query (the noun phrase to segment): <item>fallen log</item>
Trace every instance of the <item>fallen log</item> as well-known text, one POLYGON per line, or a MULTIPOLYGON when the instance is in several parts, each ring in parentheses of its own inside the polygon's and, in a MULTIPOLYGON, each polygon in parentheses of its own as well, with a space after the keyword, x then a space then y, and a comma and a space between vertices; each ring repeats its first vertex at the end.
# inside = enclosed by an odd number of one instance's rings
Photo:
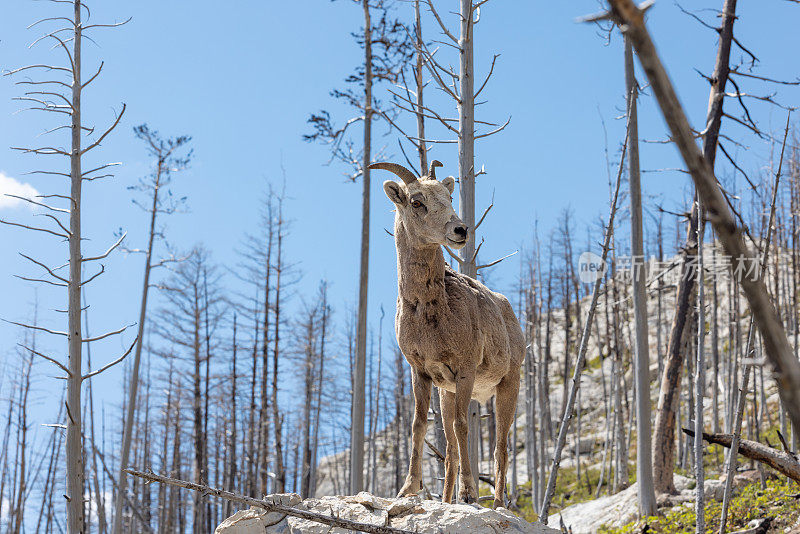
MULTIPOLYGON (((739 454, 769 466, 784 475, 799 483, 800 483, 800 463, 792 453, 782 451, 769 447, 758 442, 741 439, 739 442, 739 454)), ((711 434, 703 432, 703 439, 708 442, 714 444, 718 444, 730 448, 732 440, 732 434, 711 434)), ((694 438, 694 431, 684 428, 683 432, 694 438)))
POLYGON ((270 502, 222 490, 208 486, 162 476, 152 473, 145 473, 126 468, 125 472, 131 475, 142 478, 148 481, 161 483, 197 491, 204 495, 212 495, 216 497, 264 509, 269 512, 276 512, 303 519, 346 529, 364 532, 372 534, 414 534, 408 531, 387 526, 368 524, 316 513, 270 502))
POLYGON ((750 528, 733 532, 730 534, 767 534, 770 526, 773 519, 772 517, 768 517, 756 520, 755 520, 750 523, 750 528))

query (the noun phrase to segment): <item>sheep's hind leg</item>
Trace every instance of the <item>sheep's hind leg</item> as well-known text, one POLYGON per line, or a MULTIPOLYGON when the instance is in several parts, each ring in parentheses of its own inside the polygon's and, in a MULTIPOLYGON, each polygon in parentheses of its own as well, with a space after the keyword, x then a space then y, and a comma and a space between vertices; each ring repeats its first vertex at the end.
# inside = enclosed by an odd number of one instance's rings
POLYGON ((510 428, 514 420, 520 382, 519 369, 512 369, 501 381, 496 388, 495 407, 497 422, 496 426, 495 467, 495 498, 493 504, 494 508, 505 506, 505 492, 508 457, 507 441, 510 428))
POLYGON ((408 474, 405 482, 397 497, 416 494, 422 491, 422 469, 421 464, 424 440, 427 428, 427 419, 431 393, 431 379, 415 370, 411 377, 415 403, 415 410, 412 427, 412 451, 408 474))
POLYGON ((455 412, 455 394, 444 389, 440 388, 441 407, 445 437, 446 437, 445 470, 445 477, 442 495, 442 501, 451 504, 457 475, 459 454, 456 436, 454 428, 455 412))

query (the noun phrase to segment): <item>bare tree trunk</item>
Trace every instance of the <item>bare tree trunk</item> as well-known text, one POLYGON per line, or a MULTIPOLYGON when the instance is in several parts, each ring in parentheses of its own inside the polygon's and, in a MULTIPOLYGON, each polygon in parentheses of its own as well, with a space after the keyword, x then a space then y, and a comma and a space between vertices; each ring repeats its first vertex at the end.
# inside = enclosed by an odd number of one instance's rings
POLYGON ((273 355, 272 390, 272 396, 271 400, 273 415, 275 458, 275 480, 273 489, 276 494, 285 492, 286 472, 283 456, 283 447, 282 426, 283 418, 280 412, 278 402, 278 380, 280 347, 279 343, 280 337, 281 281, 281 277, 284 266, 282 262, 284 222, 283 217, 283 192, 278 200, 277 243, 276 280, 274 314, 273 355))
MULTIPOLYGON (((231 380, 231 412, 230 429, 227 434, 226 447, 227 457, 225 490, 231 491, 236 487, 237 463, 236 447, 237 443, 237 380, 238 376, 237 363, 237 316, 234 312, 233 321, 232 345, 231 380)), ((223 509, 223 516, 228 517, 233 512, 232 507, 228 502, 223 509)))
POLYGON ((302 437, 303 449, 301 475, 301 487, 300 494, 303 499, 309 497, 311 484, 311 464, 312 460, 311 439, 311 415, 314 380, 314 337, 316 309, 312 309, 307 312, 305 328, 305 341, 304 400, 302 418, 302 437))
MULTIPOLYGON (((697 247, 696 239, 698 220, 698 210, 695 202, 692 207, 685 248, 686 252, 681 267, 681 275, 676 303, 676 310, 668 344, 667 360, 662 378, 653 440, 657 445, 654 451, 654 478, 656 491, 670 493, 674 492, 673 473, 675 438, 675 414, 678 388, 683 360, 682 348, 683 332, 695 283, 694 277, 689 275, 687 263, 697 247)), ((736 0, 725 0, 721 30, 714 71, 710 78, 712 86, 709 101, 703 145, 703 154, 709 167, 713 170, 723 109, 723 103, 729 71, 729 61, 735 15, 736 0)))
POLYGON ((637 449, 637 471, 639 510, 642 517, 655 515, 656 505, 653 481, 651 440, 650 377, 649 341, 648 336, 645 258, 643 249, 642 206, 639 166, 638 133, 638 114, 637 109, 638 87, 635 79, 632 47, 629 40, 625 38, 625 62, 626 84, 630 122, 628 164, 631 210, 631 251, 633 259, 633 305, 636 335, 634 363, 636 387, 637 449))
MULTIPOLYGON (((585 357, 600 289, 604 276, 598 276, 593 286, 591 301, 588 309, 586 322, 582 333, 574 371, 564 414, 559 429, 557 440, 555 446, 551 469, 546 491, 538 514, 541 521, 547 522, 549 508, 555 489, 562 452, 565 443, 577 391, 580 386, 580 378, 585 362, 585 357)), ((601 258, 604 265, 608 254, 614 229, 614 221, 616 212, 626 149, 630 130, 626 129, 626 136, 618 172, 615 189, 611 201, 609 220, 605 235, 601 258)))
MULTIPOLYGON (((28 468, 26 455, 28 446, 28 399, 31 386, 31 374, 34 356, 34 352, 28 352, 27 361, 23 360, 22 364, 17 419, 18 432, 17 447, 20 452, 16 464, 19 475, 14 478, 19 480, 15 498, 12 492, 13 507, 9 514, 11 526, 9 530, 12 534, 19 534, 24 524, 25 503, 28 492, 26 474, 28 468)), ((32 332, 32 350, 36 351, 36 331, 32 332)), ((37 325, 37 315, 35 311, 34 320, 34 325, 37 325)))
MULTIPOLYGON (((90 415, 90 432, 88 438, 91 442, 92 458, 92 475, 94 487, 94 498, 96 505, 95 513, 97 517, 98 527, 99 534, 105 534, 107 530, 107 519, 105 507, 105 498, 104 493, 101 489, 100 482, 101 475, 98 468, 97 461, 98 454, 95 445, 97 443, 95 429, 95 415, 93 397, 93 386, 91 381, 88 387, 89 402, 88 407, 90 415)), ((83 295, 84 304, 85 308, 84 313, 84 323, 86 335, 90 336, 88 317, 88 305, 86 305, 86 296, 84 290, 83 295)), ((90 373, 92 368, 91 357, 91 344, 87 348, 87 368, 90 373)))
POLYGON ((82 533, 86 530, 83 505, 84 471, 83 449, 81 441, 82 434, 81 405, 82 357, 81 304, 82 243, 81 222, 82 159, 81 140, 83 132, 81 118, 81 96, 82 86, 81 69, 82 17, 81 0, 74 0, 73 66, 72 95, 70 171, 71 189, 70 193, 69 242, 68 323, 68 364, 66 409, 67 413, 66 465, 67 532, 82 533))
POLYGON ((694 444, 696 487, 695 507, 696 517, 696 533, 701 534, 705 533, 705 509, 703 448, 702 435, 704 423, 703 400, 705 389, 705 361, 704 350, 705 332, 704 267, 703 243, 705 221, 702 203, 698 201, 699 220, 697 240, 698 244, 697 279, 698 286, 697 291, 697 338, 695 382, 695 430, 696 434, 694 444))
MULTIPOLYGON (((327 299, 327 282, 323 281, 320 285, 320 305, 322 310, 320 340, 319 367, 316 396, 316 403, 314 421, 314 432, 312 448, 313 453, 311 465, 310 484, 309 494, 313 497, 316 493, 317 465, 318 461, 319 441, 320 415, 322 407, 322 394, 324 375, 325 348, 330 311, 327 299)), ((399 455, 399 451, 396 451, 396 455, 399 455)))
POLYGON ((269 434, 269 385, 268 381, 269 373, 269 323, 271 286, 270 279, 272 270, 271 263, 273 242, 274 222, 272 212, 273 206, 271 190, 265 202, 266 217, 265 226, 262 230, 266 232, 266 253, 264 264, 264 292, 262 330, 262 342, 261 351, 262 367, 258 432, 257 470, 259 483, 259 490, 262 495, 266 495, 268 491, 269 456, 268 452, 269 434))
POLYGON ((363 160, 362 171, 362 219, 358 310, 356 344, 356 359, 354 369, 352 399, 350 454, 351 463, 350 478, 350 492, 355 494, 363 489, 365 397, 365 381, 367 322, 370 216, 370 181, 371 141, 372 99, 372 43, 370 9, 368 0, 363 0, 364 28, 365 69, 364 130, 363 160))
POLYGON ((372 471, 371 472, 371 482, 370 486, 372 493, 377 495, 377 442, 378 426, 380 411, 380 398, 382 351, 382 324, 384 316, 384 311, 381 305, 381 314, 379 323, 378 346, 378 356, 374 402, 374 410, 371 441, 372 441, 371 460, 372 471))
POLYGON ((159 188, 163 162, 159 159, 150 212, 150 222, 148 238, 148 245, 146 250, 144 274, 138 326, 138 335, 131 372, 131 380, 128 391, 127 407, 117 476, 118 490, 114 505, 114 519, 112 529, 112 534, 120 534, 122 526, 122 519, 123 497, 127 490, 127 479, 125 471, 127 467, 132 437, 134 415, 137 399, 142 348, 144 343, 144 333, 148 295, 149 293, 153 246, 155 238, 159 188))
MULTIPOLYGON (((731 428, 732 434, 731 443, 726 465, 726 482, 723 495, 719 534, 724 534, 727 527, 727 517, 732 491, 732 486, 741 434, 742 419, 745 406, 748 386, 752 365, 748 364, 744 366, 743 382, 737 400, 736 409, 731 428)), ((761 260, 761 269, 766 268, 772 233, 776 202, 780 180, 783 157, 789 126, 789 117, 787 117, 786 127, 781 157, 773 188, 769 219, 765 229, 765 233, 763 253, 761 260)), ((751 316, 745 355, 749 359, 754 341, 755 331, 754 327, 755 317, 751 316)))
POLYGON ((416 89, 417 111, 416 115, 417 121, 417 135, 418 139, 417 144, 420 163, 420 169, 421 173, 425 173, 428 168, 427 155, 427 150, 425 138, 425 123, 423 93, 425 85, 423 77, 423 58, 422 49, 423 45, 421 24, 420 7, 420 0, 414 0, 416 51, 416 63, 414 72, 416 85, 416 89))
MULTIPOLYGON (((473 20, 472 0, 459 0, 460 9, 459 64, 460 102, 458 102, 459 124, 458 144, 459 158, 459 217, 470 230, 466 244, 461 250, 460 272, 474 279, 477 274, 476 264, 473 257, 475 252, 475 180, 474 157, 474 105, 473 20)), ((478 415, 479 405, 473 399, 468 408, 468 453, 472 473, 479 473, 478 461, 480 440, 478 415)))

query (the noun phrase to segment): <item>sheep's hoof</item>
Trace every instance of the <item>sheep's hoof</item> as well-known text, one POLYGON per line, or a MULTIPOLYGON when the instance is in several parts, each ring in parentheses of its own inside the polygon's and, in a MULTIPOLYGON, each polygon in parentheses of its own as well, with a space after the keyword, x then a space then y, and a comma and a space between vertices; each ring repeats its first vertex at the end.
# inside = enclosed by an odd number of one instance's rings
POLYGON ((403 486, 399 492, 396 498, 402 498, 402 497, 418 495, 422 490, 422 482, 407 481, 403 486), (420 488, 417 490, 411 489, 416 485, 420 488))
POLYGON ((500 507, 505 507, 505 503, 501 500, 495 499, 493 502, 493 509, 502 508, 500 507))
POLYGON ((464 503, 466 504, 470 504, 475 503, 477 499, 475 497, 472 493, 468 492, 461 492, 460 496, 460 500, 464 503))

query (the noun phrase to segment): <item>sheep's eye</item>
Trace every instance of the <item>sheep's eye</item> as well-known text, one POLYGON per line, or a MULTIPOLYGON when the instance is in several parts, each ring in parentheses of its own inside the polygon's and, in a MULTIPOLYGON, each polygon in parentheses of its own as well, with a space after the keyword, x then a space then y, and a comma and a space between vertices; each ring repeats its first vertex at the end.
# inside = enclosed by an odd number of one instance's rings
POLYGON ((422 204, 420 201, 416 200, 412 200, 411 202, 411 206, 414 208, 418 208, 422 206, 422 204))

